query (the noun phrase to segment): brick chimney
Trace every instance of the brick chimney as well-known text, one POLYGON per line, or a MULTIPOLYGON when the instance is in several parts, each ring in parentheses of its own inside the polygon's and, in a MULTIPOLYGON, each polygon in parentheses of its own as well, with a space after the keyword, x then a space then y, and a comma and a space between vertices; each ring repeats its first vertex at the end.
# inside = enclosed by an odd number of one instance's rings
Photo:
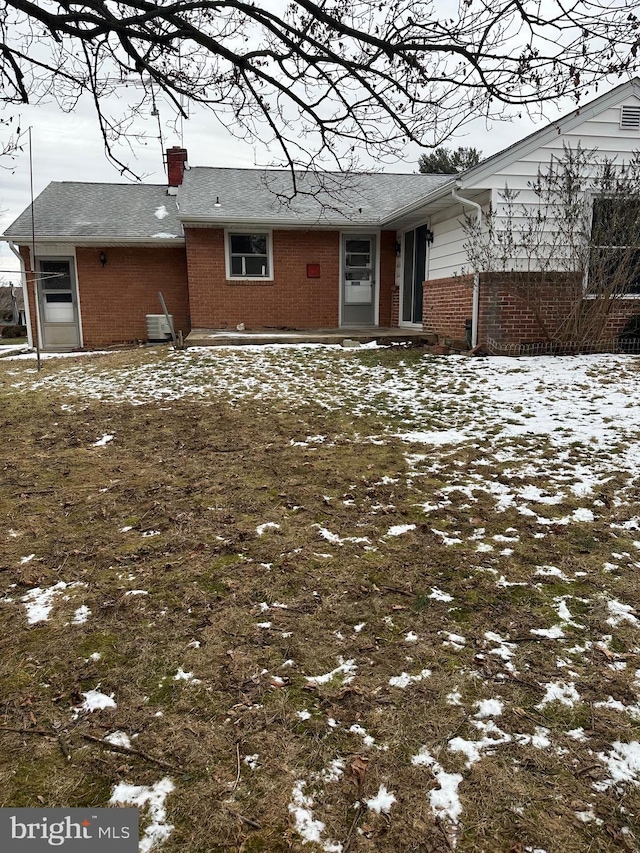
POLYGON ((166 151, 167 165, 168 183, 169 187, 177 188, 182 184, 185 166, 187 159, 187 150, 179 146, 174 146, 166 151))

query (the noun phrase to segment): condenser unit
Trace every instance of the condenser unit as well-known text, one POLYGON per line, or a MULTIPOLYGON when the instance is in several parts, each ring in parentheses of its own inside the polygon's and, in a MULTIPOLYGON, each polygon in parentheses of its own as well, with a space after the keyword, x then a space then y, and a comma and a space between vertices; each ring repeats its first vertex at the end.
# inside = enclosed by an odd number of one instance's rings
MULTIPOLYGON (((148 341, 164 341, 172 338, 171 327, 164 314, 146 314, 147 334, 148 341)), ((169 314, 171 324, 173 324, 173 316, 169 314)))

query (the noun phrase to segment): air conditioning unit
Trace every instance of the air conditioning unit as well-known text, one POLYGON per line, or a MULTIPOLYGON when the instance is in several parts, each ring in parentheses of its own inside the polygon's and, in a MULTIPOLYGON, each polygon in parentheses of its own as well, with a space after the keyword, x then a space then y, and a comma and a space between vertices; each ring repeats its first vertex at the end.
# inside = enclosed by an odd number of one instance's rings
MULTIPOLYGON (((164 341, 171 338, 171 328, 164 314, 146 314, 147 334, 148 341, 164 341)), ((169 314, 171 324, 173 324, 173 316, 169 314)))

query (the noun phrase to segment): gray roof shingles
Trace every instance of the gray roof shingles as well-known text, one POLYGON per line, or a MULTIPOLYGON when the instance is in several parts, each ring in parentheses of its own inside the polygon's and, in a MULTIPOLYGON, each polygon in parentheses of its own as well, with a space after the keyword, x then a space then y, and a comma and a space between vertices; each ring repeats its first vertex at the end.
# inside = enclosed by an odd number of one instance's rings
MULTIPOLYGON (((183 238, 182 222, 247 222, 317 226, 375 225, 404 207, 415 203, 452 178, 447 175, 369 173, 329 173, 298 175, 298 194, 292 198, 292 181, 289 171, 196 167, 185 171, 184 182, 176 195, 169 195, 164 185, 53 182, 35 199, 35 232, 38 239, 87 240, 93 238, 115 241, 157 241, 183 238), (160 219, 155 213, 164 207, 167 213, 160 219)), ((31 233, 31 214, 29 206, 4 232, 7 239, 29 238, 31 233)))
MULTIPOLYGON (((35 200, 35 230, 37 238, 100 238, 134 240, 156 240, 182 238, 183 232, 179 220, 175 196, 168 195, 166 186, 156 185, 65 182, 51 182, 35 200), (163 205, 168 213, 160 219, 155 211, 162 213, 163 205), (168 235, 163 238, 155 235, 168 235)), ((31 210, 30 206, 5 230, 5 236, 11 238, 30 236, 31 232, 31 210)))
POLYGON ((317 225, 376 224, 401 208, 418 201, 440 185, 450 180, 451 176, 443 175, 373 173, 311 173, 298 175, 297 194, 292 198, 292 179, 289 171, 272 170, 196 167, 186 170, 180 194, 180 216, 184 221, 204 219, 223 222, 247 221, 317 225), (218 198, 220 207, 214 206, 218 198))

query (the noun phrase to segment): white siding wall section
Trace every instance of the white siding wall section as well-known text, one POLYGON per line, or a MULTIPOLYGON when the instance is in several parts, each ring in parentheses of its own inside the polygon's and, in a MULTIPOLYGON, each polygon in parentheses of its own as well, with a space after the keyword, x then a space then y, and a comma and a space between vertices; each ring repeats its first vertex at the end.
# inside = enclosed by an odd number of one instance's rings
MULTIPOLYGON (((615 158, 618 163, 626 162, 632 153, 640 148, 640 130, 620 130, 621 104, 606 110, 593 119, 587 120, 567 133, 560 132, 552 141, 525 154, 516 161, 496 171, 490 179, 484 183, 494 189, 503 189, 506 183, 513 189, 523 191, 519 200, 528 201, 527 196, 533 199, 533 194, 527 188, 527 181, 536 177, 539 168, 544 168, 550 161, 552 155, 561 156, 565 145, 576 148, 579 142, 583 149, 596 149, 601 157, 615 158)), ((632 106, 640 106, 640 99, 631 95, 622 103, 632 106)))
POLYGON ((430 224, 434 234, 434 242, 430 247, 429 256, 428 279, 439 279, 459 275, 469 270, 468 258, 464 249, 465 237, 462 226, 466 215, 475 215, 475 208, 470 207, 466 208, 459 204, 455 203, 448 209, 433 217, 430 224))
MULTIPOLYGON (((475 216, 475 208, 463 206, 452 199, 452 205, 417 224, 416 226, 428 223, 434 235, 434 241, 428 248, 427 279, 447 278, 470 271, 468 259, 464 247, 466 239, 462 227, 465 216, 475 216)), ((396 284, 402 288, 402 264, 400 258, 396 266, 396 284)), ((487 210, 492 193, 488 192, 477 201, 487 210)), ((402 242, 405 231, 397 231, 397 239, 402 242)))
MULTIPOLYGON (((587 120, 565 133, 560 132, 552 139, 530 151, 525 150, 521 157, 499 169, 483 181, 484 186, 489 185, 492 189, 492 207, 498 212, 503 208, 501 195, 506 187, 518 192, 515 208, 516 214, 522 206, 530 208, 537 206, 538 199, 528 184, 535 180, 539 171, 545 172, 553 157, 562 158, 565 146, 575 150, 579 145, 586 151, 595 150, 594 162, 609 158, 620 164, 628 162, 634 151, 640 150, 640 129, 620 129, 621 104, 605 110, 597 116, 587 120)), ((521 269, 537 269, 536 259, 521 258, 512 261, 521 269)), ((640 106, 640 99, 630 94, 623 103, 632 106, 640 106)), ((557 265, 559 269, 567 269, 566 261, 557 265)), ((550 213, 549 229, 553 229, 553 215, 550 213)), ((516 216, 515 224, 522 218, 516 216)))
MULTIPOLYGON (((630 159, 633 152, 640 149, 640 129, 620 129, 621 109, 623 105, 640 107, 640 98, 630 94, 618 104, 581 123, 568 132, 562 132, 562 123, 558 123, 558 133, 551 139, 528 150, 526 144, 521 156, 470 187, 474 189, 487 188, 487 194, 477 199, 486 211, 490 204, 499 210, 500 194, 507 184, 510 189, 519 191, 518 205, 535 204, 537 199, 528 184, 536 178, 539 170, 545 170, 554 155, 561 158, 564 146, 575 148, 580 144, 584 150, 597 149, 599 157, 613 159, 622 164, 630 159)), ((471 271, 464 245, 466 240, 462 227, 465 215, 474 216, 474 208, 463 206, 452 201, 451 206, 428 217, 425 212, 423 223, 428 221, 434 235, 434 242, 429 248, 428 279, 445 278, 471 271)), ((402 267, 400 261, 397 265, 396 283, 402 287, 402 267)), ((466 192, 463 185, 459 195, 465 196, 466 192)), ((398 230, 398 240, 402 240, 403 232, 398 230)))

